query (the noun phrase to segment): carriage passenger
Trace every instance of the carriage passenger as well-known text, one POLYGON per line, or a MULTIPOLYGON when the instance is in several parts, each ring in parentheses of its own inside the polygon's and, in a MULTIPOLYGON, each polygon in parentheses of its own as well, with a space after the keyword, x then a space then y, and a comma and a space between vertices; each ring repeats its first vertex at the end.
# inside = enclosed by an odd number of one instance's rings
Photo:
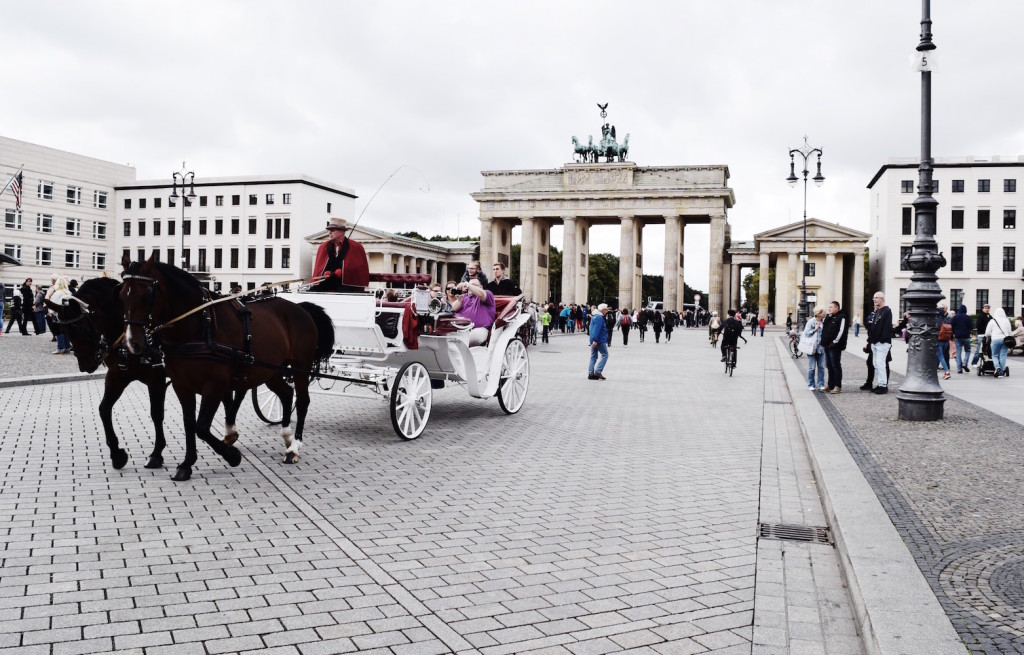
POLYGON ((347 225, 346 220, 339 218, 331 218, 328 222, 326 228, 329 234, 329 240, 320 245, 316 255, 313 271, 314 279, 322 278, 320 282, 315 284, 310 290, 319 291, 364 292, 369 282, 368 260, 363 246, 354 240, 346 237, 347 225))
POLYGON ((487 339, 487 331, 494 323, 496 316, 495 302, 493 293, 483 288, 478 279, 472 278, 467 282, 463 282, 458 285, 458 290, 462 291, 461 296, 450 291, 448 296, 456 316, 471 321, 474 327, 470 337, 470 345, 482 344, 487 339))

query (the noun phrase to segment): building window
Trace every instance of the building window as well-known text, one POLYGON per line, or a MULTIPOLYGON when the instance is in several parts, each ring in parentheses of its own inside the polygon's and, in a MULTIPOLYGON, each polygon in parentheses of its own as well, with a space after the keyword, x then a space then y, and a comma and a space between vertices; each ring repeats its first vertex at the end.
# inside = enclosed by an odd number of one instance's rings
POLYGON ((130 250, 131 249, 125 248, 122 251, 122 259, 126 258, 130 260, 131 259, 130 250))
POLYGON ((138 261, 145 261, 146 259, 146 252, 144 247, 139 247, 137 250, 138 261))
POLYGON ((1015 257, 1015 246, 1003 246, 1003 259, 1002 268, 1003 272, 1013 272, 1016 270, 1015 257))
POLYGON ((950 304, 951 308, 959 308, 964 302, 964 295, 962 289, 950 289, 950 304))
POLYGON ((273 219, 267 217, 266 222, 266 238, 269 239, 273 238, 273 219))
POLYGON ((977 271, 981 272, 985 272, 989 271, 989 246, 977 246, 977 271))
POLYGON ((247 282, 247 290, 251 290, 255 289, 256 285, 255 282, 247 282))
POLYGON ((215 230, 215 235, 219 235, 223 234, 223 219, 215 219, 214 223, 216 224, 214 226, 215 230))
POLYGON ((19 244, 5 244, 4 249, 4 254, 15 259, 21 260, 22 246, 19 244))
POLYGON ((175 259, 175 249, 171 248, 167 248, 167 258, 166 262, 173 265, 176 265, 175 259))
POLYGON ((901 180, 901 193, 912 193, 914 184, 912 180, 901 180))
POLYGON ((247 266, 250 270, 256 268, 256 262, 257 252, 255 247, 250 247, 247 251, 247 266))
POLYGON ((267 247, 264 254, 264 267, 268 269, 273 268, 273 248, 267 247))
POLYGON ((290 239, 290 218, 284 218, 283 225, 283 239, 290 239))
POLYGON ((953 246, 951 249, 951 261, 950 263, 951 271, 963 271, 963 264, 964 266, 963 258, 964 250, 963 246, 953 246))
POLYGON ((964 227, 964 209, 953 209, 951 215, 951 228, 955 230, 962 230, 964 227))
POLYGON ((274 195, 275 194, 269 193, 265 195, 265 203, 268 205, 273 205, 274 203, 274 195))
POLYGON ((94 198, 93 203, 95 208, 106 209, 107 205, 107 194, 108 193, 96 190, 94 193, 94 198))
POLYGON ((9 229, 18 230, 22 230, 22 213, 23 212, 11 209, 5 209, 5 228, 9 229))
POLYGON ((77 237, 81 236, 81 219, 77 218, 69 218, 66 219, 66 235, 77 237))
POLYGON ((42 233, 52 233, 52 215, 41 214, 37 214, 37 226, 36 231, 42 233))
POLYGON ((80 268, 80 252, 76 250, 66 250, 65 255, 65 268, 80 268))
POLYGON ((105 240, 107 235, 107 229, 106 223, 100 222, 95 222, 93 225, 93 238, 99 240, 105 240))
POLYGON ((1004 210, 1003 215, 1003 229, 1015 229, 1016 225, 1016 210, 1004 210))
POLYGON ((125 198, 124 201, 124 209, 129 210, 132 208, 132 203, 130 198, 125 198))
POLYGON ((977 225, 978 229, 990 229, 990 210, 984 209, 979 209, 977 216, 977 225))
POLYGON ((138 202, 138 207, 141 211, 141 209, 146 209, 147 207, 147 199, 145 198, 140 198, 138 202))
POLYGON ((189 270, 191 263, 191 249, 183 249, 182 260, 182 266, 185 270, 189 270))
POLYGON ((964 193, 965 187, 964 180, 951 180, 951 193, 964 193))
POLYGON ((901 288, 899 291, 899 298, 898 302, 899 308, 899 314, 902 316, 909 309, 908 304, 905 298, 906 288, 901 288))
POLYGON ((1013 306, 1015 293, 1012 289, 1009 290, 1005 289, 1002 292, 1001 305, 1007 316, 1014 316, 1015 314, 1013 306))
POLYGON ((216 196, 215 197, 215 206, 223 206, 224 195, 218 195, 216 196))
POLYGON ((199 233, 201 235, 207 235, 207 219, 199 219, 198 223, 199 233))
POLYGON ((207 206, 207 196, 200 196, 199 201, 199 207, 203 207, 207 206))
POLYGON ((280 239, 282 238, 282 222, 283 222, 281 218, 275 218, 275 238, 280 239))
POLYGON ((256 205, 258 201, 257 198, 257 194, 249 194, 249 198, 248 203, 250 205, 256 205))
POLYGON ((191 207, 193 204, 191 199, 187 196, 182 195, 182 199, 183 197, 183 202, 185 207, 191 207))
POLYGON ((153 230, 152 232, 153 236, 161 236, 161 220, 155 219, 153 223, 153 230))
POLYGON ((804 263, 804 277, 815 277, 815 263, 804 263))
POLYGON ((191 219, 185 219, 182 223, 182 234, 185 236, 189 236, 191 233, 191 219))
POLYGON ((239 267, 239 248, 230 248, 230 268, 235 269, 239 267))
POLYGON ((912 252, 912 246, 900 246, 900 270, 903 271, 911 270, 909 263, 908 258, 912 252))
POLYGON ((1009 192, 1011 193, 1016 192, 1016 179, 1004 179, 1004 189, 1003 187, 1004 192, 1009 192))
POLYGON ((327 204, 326 202, 327 213, 330 214, 332 210, 332 203, 328 202, 327 204))
MULTIPOLYGON (((37 197, 46 200, 53 200, 53 181, 48 181, 40 180, 37 187, 37 197)), ((129 204, 126 208, 130 208, 129 204)))
POLYGON ((978 192, 985 193, 990 192, 990 179, 978 179, 978 192))
POLYGON ((938 193, 939 191, 939 181, 934 179, 933 178, 932 185, 932 192, 934 193, 938 193))
POLYGON ((240 195, 232 195, 232 206, 236 206, 240 205, 240 195))
POLYGON ((290 248, 285 247, 281 249, 281 268, 290 268, 290 248))
POLYGON ((207 272, 207 259, 206 255, 207 251, 206 248, 198 248, 198 271, 203 272, 207 272))
POLYGON ((161 261, 160 249, 158 248, 154 248, 151 255, 154 260, 158 262, 161 261))
POLYGON ((223 252, 222 248, 214 248, 214 268, 218 269, 222 268, 223 264, 223 252))
POLYGON ((37 266, 52 266, 52 250, 48 247, 36 247, 36 251, 35 262, 37 266))
POLYGON ((913 232, 913 207, 902 207, 902 235, 911 235, 913 232))
POLYGON ((168 208, 172 208, 176 207, 176 200, 173 198, 168 198, 168 208))
POLYGON ((240 232, 240 220, 237 218, 233 218, 231 221, 231 235, 238 235, 240 232))
POLYGON ((168 236, 174 236, 176 232, 175 220, 168 220, 167 226, 168 228, 167 232, 168 236))
POLYGON ((285 205, 290 205, 291 203, 291 193, 283 193, 282 196, 282 203, 285 205))
POLYGON ((162 206, 162 198, 160 197, 155 197, 153 200, 153 207, 156 209, 160 209, 162 206))
POLYGON ((248 234, 253 235, 257 234, 257 219, 251 217, 248 221, 248 234))
POLYGON ((146 237, 146 220, 138 220, 138 237, 146 237))
POLYGON ((130 221, 125 221, 123 224, 123 236, 127 237, 131 237, 131 225, 130 221))

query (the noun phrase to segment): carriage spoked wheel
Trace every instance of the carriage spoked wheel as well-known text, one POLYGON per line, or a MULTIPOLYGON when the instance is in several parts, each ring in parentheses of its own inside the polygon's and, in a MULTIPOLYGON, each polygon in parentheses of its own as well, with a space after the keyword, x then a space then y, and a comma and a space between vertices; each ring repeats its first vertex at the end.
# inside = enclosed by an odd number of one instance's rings
POLYGON ((430 414, 432 399, 431 381, 425 367, 417 362, 408 362, 400 368, 392 386, 390 402, 390 414, 393 427, 398 435, 409 440, 417 438, 426 427, 430 414))
POLYGON ((256 414, 260 419, 269 425, 276 425, 281 423, 283 418, 283 406, 281 401, 276 394, 264 385, 253 389, 251 393, 253 407, 256 414))
POLYGON ((528 390, 530 370, 526 346, 516 337, 510 341, 504 353, 502 363, 497 394, 500 407, 507 414, 513 414, 518 412, 525 402, 528 390))

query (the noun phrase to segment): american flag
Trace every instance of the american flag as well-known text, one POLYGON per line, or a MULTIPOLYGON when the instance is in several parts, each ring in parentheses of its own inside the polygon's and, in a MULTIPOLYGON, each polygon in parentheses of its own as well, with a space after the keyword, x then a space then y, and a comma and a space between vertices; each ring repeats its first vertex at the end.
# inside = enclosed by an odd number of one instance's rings
POLYGON ((12 180, 10 186, 15 198, 16 206, 16 211, 20 211, 21 207, 23 174, 20 170, 17 175, 12 180))

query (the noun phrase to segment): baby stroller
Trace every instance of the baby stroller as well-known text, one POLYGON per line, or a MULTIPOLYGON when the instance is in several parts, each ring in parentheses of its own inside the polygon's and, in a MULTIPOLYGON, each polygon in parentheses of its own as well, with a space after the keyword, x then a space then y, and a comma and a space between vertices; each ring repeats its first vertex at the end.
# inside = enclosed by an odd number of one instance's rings
MULTIPOLYGON (((977 376, 991 375, 995 375, 995 366, 991 350, 991 337, 986 335, 981 337, 979 364, 977 371, 977 376)), ((1002 374, 1009 377, 1009 365, 1007 365, 1002 374)))

